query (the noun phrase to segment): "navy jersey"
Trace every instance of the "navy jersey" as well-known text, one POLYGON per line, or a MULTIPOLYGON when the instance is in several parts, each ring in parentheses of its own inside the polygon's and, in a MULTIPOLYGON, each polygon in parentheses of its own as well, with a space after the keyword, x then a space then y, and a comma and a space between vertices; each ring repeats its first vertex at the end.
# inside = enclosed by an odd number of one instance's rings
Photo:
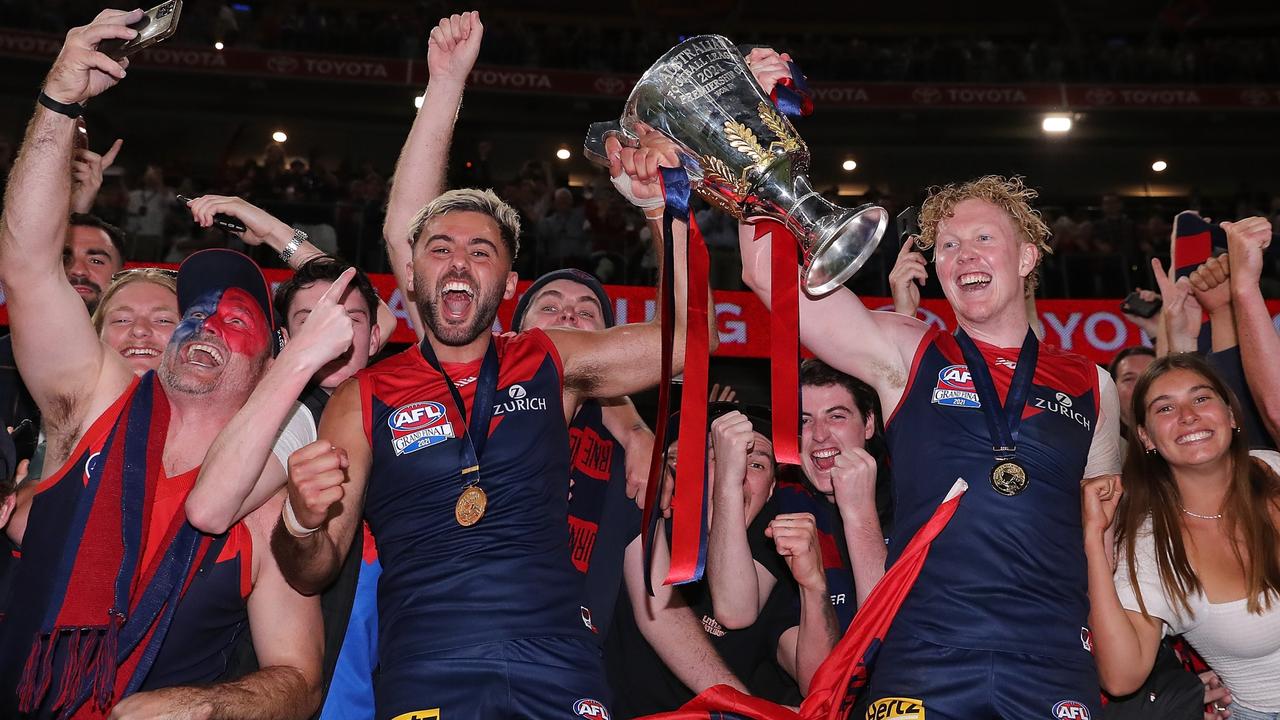
POLYGON ((791 479, 778 479, 775 489, 774 500, 779 513, 810 513, 814 515, 828 591, 841 632, 845 631, 851 623, 857 608, 857 597, 847 545, 844 535, 842 521, 835 505, 821 496, 805 483, 791 479))
MULTIPOLYGON (((895 626, 927 641, 954 647, 1079 658, 1085 651, 1082 636, 1088 613, 1086 564, 1082 539, 1080 487, 1100 411, 1097 367, 1085 358, 1043 344, 1021 421, 1016 457, 1026 470, 1030 485, 1020 494, 1006 498, 990 485, 990 473, 995 464, 991 439, 970 374, 954 337, 931 329, 918 346, 903 397, 886 426, 893 476, 896 516, 888 557, 891 564, 959 476, 968 481, 969 490, 949 525, 934 542, 919 578, 897 615, 895 626)), ((1003 403, 1019 351, 976 343, 986 361, 1003 403)))
MULTIPOLYGON (((383 570, 378 589, 379 659, 384 668, 415 654, 484 643, 547 636, 591 637, 581 617, 583 578, 571 565, 567 522, 568 435, 562 407, 562 369, 556 348, 541 330, 532 330, 511 338, 493 337, 500 364, 489 438, 480 457, 480 486, 489 498, 485 515, 472 527, 461 527, 454 514, 462 488, 464 425, 443 377, 430 366, 416 346, 358 373, 367 437, 373 450, 364 513, 377 543, 383 570)), ((468 408, 469 419, 481 360, 471 364, 444 364, 468 408)))
POLYGON ((640 512, 635 502, 626 497, 625 450, 604 425, 601 406, 596 401, 587 401, 578 410, 569 426, 571 496, 569 502, 569 521, 572 565, 585 576, 584 619, 598 636, 606 636, 621 584, 623 555, 628 543, 639 534, 640 512))

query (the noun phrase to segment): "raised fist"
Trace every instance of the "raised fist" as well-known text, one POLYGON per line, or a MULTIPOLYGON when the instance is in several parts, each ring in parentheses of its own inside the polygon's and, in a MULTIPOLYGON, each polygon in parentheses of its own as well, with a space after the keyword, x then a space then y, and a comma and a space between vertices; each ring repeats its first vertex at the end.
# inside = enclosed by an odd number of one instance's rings
POLYGON ((346 470, 348 466, 347 452, 322 439, 298 449, 288 459, 288 479, 287 488, 290 505, 298 522, 305 528, 320 528, 336 512, 336 508, 345 497, 346 470))

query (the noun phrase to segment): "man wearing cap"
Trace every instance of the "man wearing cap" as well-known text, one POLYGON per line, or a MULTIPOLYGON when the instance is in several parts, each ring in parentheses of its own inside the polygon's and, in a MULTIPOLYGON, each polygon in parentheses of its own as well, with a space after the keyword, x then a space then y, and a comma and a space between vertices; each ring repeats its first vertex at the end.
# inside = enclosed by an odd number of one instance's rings
MULTIPOLYGON (((268 533, 279 511, 279 499, 219 535, 203 534, 188 522, 183 502, 214 439, 246 402, 272 357, 271 301, 262 274, 248 257, 224 249, 196 253, 183 264, 178 280, 180 320, 157 370, 138 379, 122 358, 99 341, 75 291, 65 282, 59 256, 69 203, 68 167, 80 104, 117 83, 125 67, 95 50, 101 40, 131 38, 141 13, 106 10, 91 25, 72 30, 48 76, 9 184, 0 232, 0 280, 6 289, 18 363, 43 414, 48 438, 47 466, 54 469, 33 499, 20 506, 5 531, 22 549, 12 596, 0 612, 0 715, 90 717, 111 712, 113 718, 216 716, 308 717, 317 700, 319 612, 316 602, 290 589, 267 549, 268 533), (210 685, 223 669, 223 653, 248 621, 264 668, 236 682, 210 685)), ((346 313, 332 302, 312 339, 280 357, 268 372, 269 386, 300 373, 303 381, 350 342, 350 329, 321 343, 319 329, 340 330, 346 313)), ((235 449, 262 468, 276 433, 265 427, 260 443, 235 449)))

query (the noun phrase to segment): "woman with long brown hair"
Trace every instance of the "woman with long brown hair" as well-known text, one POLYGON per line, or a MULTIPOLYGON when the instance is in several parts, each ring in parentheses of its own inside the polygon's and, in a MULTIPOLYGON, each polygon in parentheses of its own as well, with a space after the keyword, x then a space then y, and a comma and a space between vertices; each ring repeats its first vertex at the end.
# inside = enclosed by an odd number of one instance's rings
POLYGON ((1120 488, 1108 483, 1092 484, 1085 489, 1084 516, 1086 555, 1089 560, 1091 616, 1095 656, 1103 688, 1116 696, 1134 692, 1149 675, 1163 633, 1184 635, 1231 690, 1230 717, 1247 720, 1280 718, 1280 524, 1280 479, 1262 462, 1252 459, 1237 423, 1239 403, 1214 370, 1196 355, 1178 354, 1159 358, 1138 381, 1133 396, 1135 441, 1130 444, 1123 472, 1123 502, 1120 488), (1118 564, 1116 570, 1105 539, 1114 518, 1118 564))

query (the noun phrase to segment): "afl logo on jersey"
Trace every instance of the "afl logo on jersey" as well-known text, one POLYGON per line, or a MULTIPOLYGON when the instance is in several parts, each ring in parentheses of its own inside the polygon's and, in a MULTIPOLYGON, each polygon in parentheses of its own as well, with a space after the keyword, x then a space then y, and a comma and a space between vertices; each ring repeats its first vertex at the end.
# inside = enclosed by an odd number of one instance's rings
POLYGON ((583 698, 576 701, 573 706, 573 712, 579 717, 597 720, 609 720, 610 716, 604 704, 597 700, 589 698, 583 698))
POLYGON ((392 446, 397 456, 411 453, 455 437, 452 425, 448 420, 444 406, 438 402, 428 401, 421 401, 400 406, 391 413, 387 422, 392 434, 392 446))
POLYGON ((939 371, 937 385, 933 391, 932 402, 944 406, 970 408, 980 408, 981 404, 974 387, 972 377, 966 365, 961 364, 948 366, 939 371))
POLYGON ((1090 720, 1091 716, 1087 707, 1083 704, 1079 702, 1071 700, 1063 700, 1054 705, 1052 712, 1052 717, 1059 720, 1090 720))

